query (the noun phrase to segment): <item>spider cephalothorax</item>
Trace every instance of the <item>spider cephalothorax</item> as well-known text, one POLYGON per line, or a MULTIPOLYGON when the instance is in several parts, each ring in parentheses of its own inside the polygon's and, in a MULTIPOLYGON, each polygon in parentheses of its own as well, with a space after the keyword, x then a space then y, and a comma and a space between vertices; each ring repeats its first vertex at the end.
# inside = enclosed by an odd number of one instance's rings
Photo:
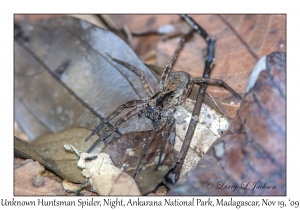
MULTIPOLYGON (((171 72, 166 81, 163 87, 163 90, 155 94, 150 98, 146 107, 143 111, 145 112, 145 116, 152 120, 154 124, 155 123, 162 119, 161 118, 161 117, 166 115, 166 111, 171 108, 182 103, 184 101, 181 97, 184 90, 188 88, 188 84, 190 83, 190 77, 188 73, 184 72, 171 72)), ((175 107, 174 110, 175 112, 175 107)))

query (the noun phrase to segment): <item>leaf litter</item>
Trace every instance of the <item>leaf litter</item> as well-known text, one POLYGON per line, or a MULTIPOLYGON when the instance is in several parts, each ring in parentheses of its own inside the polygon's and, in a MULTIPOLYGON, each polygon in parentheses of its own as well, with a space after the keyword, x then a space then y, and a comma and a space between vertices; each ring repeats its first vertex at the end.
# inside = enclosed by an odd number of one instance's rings
POLYGON ((114 165, 111 159, 108 154, 102 152, 100 153, 87 153, 79 151, 71 145, 65 143, 64 147, 66 150, 75 152, 79 157, 78 163, 78 167, 82 169, 82 174, 86 177, 93 188, 99 195, 141 195, 141 194, 137 185, 133 178, 114 165))
MULTIPOLYGON (((78 163, 78 158, 72 153, 65 151, 63 147, 64 142, 73 145, 81 151, 86 151, 90 146, 98 137, 97 135, 92 138, 90 142, 84 142, 84 139, 92 132, 88 129, 80 128, 72 128, 53 134, 49 134, 37 139, 30 144, 22 143, 27 146, 24 152, 29 154, 29 157, 39 161, 62 177, 72 182, 79 183, 85 181, 86 177, 81 175, 82 171, 77 167, 78 163)), ((161 133, 158 134, 152 143, 148 152, 142 168, 136 178, 136 181, 143 195, 152 192, 163 182, 164 178, 181 158, 179 151, 186 132, 195 101, 188 100, 183 106, 179 106, 175 114, 176 124, 176 134, 174 147, 168 140, 164 153, 165 154, 161 165, 157 171, 155 170, 158 162, 159 148, 162 137, 161 133)), ((183 171, 181 176, 191 169, 200 159, 213 142, 217 139, 220 134, 219 130, 227 130, 228 122, 223 116, 204 104, 201 115, 200 122, 197 127, 193 138, 183 167, 183 171), (211 121, 206 121, 207 115, 210 115, 211 121)), ((141 152, 146 139, 151 131, 144 131, 127 133, 116 139, 106 146, 102 141, 96 152, 106 152, 110 157, 113 164, 121 170, 132 176, 135 170, 141 152)), ((93 178, 92 184, 98 182, 99 178, 93 178)), ((20 151, 20 146, 15 145, 20 151)), ((100 194, 104 193, 99 191, 100 194)))
MULTIPOLYGON (((81 151, 86 151, 90 144, 83 143, 84 136, 90 134, 90 130, 86 129, 84 132, 89 134, 83 134, 76 137, 76 131, 68 129, 54 134, 48 134, 38 139, 29 145, 16 144, 18 148, 21 145, 23 149, 23 154, 33 156, 43 162, 47 168, 49 168, 67 180, 79 183, 85 180, 76 164, 77 159, 76 155, 64 151, 62 144, 67 143, 71 144, 81 151)), ((173 149, 172 142, 167 145, 164 160, 158 171, 155 171, 157 161, 159 144, 161 140, 160 134, 157 138, 157 143, 153 142, 144 164, 145 165, 137 177, 137 182, 143 194, 154 191, 158 185, 162 182, 163 178, 175 165, 179 161, 181 157, 180 153, 173 149), (146 187, 147 180, 149 184, 146 187), (152 171, 151 174, 147 172, 152 171)), ((143 139, 151 131, 140 131, 123 134, 118 140, 115 136, 113 142, 104 149, 111 157, 115 165, 132 175, 138 159, 138 154, 141 152, 143 139), (125 149, 119 152, 117 148, 120 142, 126 146, 120 147, 125 149), (133 145, 129 144, 130 140, 133 145)), ((200 125, 199 131, 211 136, 203 140, 199 140, 197 132, 193 138, 190 151, 188 153, 188 162, 196 163, 207 149, 217 137, 225 126, 221 126, 220 117, 217 121, 219 126, 216 131, 212 129, 212 124, 204 123, 206 125, 200 125)), ((178 108, 177 113, 178 123, 176 123, 176 135, 175 147, 178 151, 185 134, 190 117, 190 114, 185 110, 192 111, 192 105, 186 105, 185 108, 178 108)), ((28 98, 27 102, 21 102, 30 108, 31 104, 35 99, 28 98)), ((42 120, 50 121, 48 128, 52 128, 56 122, 47 120, 50 117, 46 117, 42 120)), ((44 64, 49 65, 51 71, 57 69, 51 66, 51 62, 46 60, 44 64)), ((200 116, 211 116, 213 119, 214 113, 202 114, 200 116)), ((63 75, 64 82, 72 81, 66 79, 67 75, 63 75)), ((187 171, 194 165, 189 163, 187 171)), ((98 152, 105 146, 98 147, 98 152)), ((78 94, 82 97, 85 95, 80 93, 78 94)), ((44 110, 40 110, 44 113, 48 113, 44 110)), ((31 80, 37 77, 30 77, 31 80)), ((23 87, 20 90, 28 89, 23 87)), ((73 62, 71 66, 76 66, 73 62)), ((129 123, 126 127, 131 127, 129 123)), ((20 148, 15 149, 20 152, 20 148)), ((140 122, 135 124, 139 126, 140 122)), ((88 142, 92 144, 93 140, 88 142)), ((51 60, 49 56, 46 58, 51 60)), ((71 70, 69 68, 69 76, 71 70)), ((56 112, 60 112, 59 108, 56 112)), ((56 52, 51 55, 56 55, 56 52)), ((75 87, 72 88, 76 91, 75 87)), ((31 48, 33 45, 29 45, 31 48)), ((37 133, 39 134, 45 131, 37 133)), ((17 75, 21 76, 22 74, 17 75)))

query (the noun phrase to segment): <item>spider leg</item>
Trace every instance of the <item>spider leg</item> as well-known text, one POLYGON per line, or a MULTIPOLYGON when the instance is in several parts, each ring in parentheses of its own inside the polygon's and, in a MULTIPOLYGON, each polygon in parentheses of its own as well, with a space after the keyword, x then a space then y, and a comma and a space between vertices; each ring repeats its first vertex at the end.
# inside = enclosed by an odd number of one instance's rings
MULTIPOLYGON (((195 129, 199 118, 199 114, 201 109, 207 85, 207 83, 201 83, 197 96, 196 103, 192 113, 192 117, 190 121, 188 129, 182 146, 180 152, 182 153, 182 157, 183 157, 180 163, 176 165, 175 169, 173 170, 169 176, 170 177, 174 177, 171 179, 175 182, 177 181, 183 164, 185 158, 195 129)), ((208 46, 207 51, 207 55, 204 68, 203 77, 208 78, 210 77, 211 72, 214 62, 214 48, 216 40, 216 37, 210 35, 191 18, 187 15, 181 15, 182 18, 199 34, 204 38, 207 43, 208 46)))
POLYGON ((153 89, 150 84, 145 77, 143 72, 130 64, 126 62, 118 60, 119 59, 112 58, 112 57, 108 55, 112 60, 122 65, 130 70, 140 77, 140 79, 144 88, 149 95, 149 96, 153 96, 155 94, 153 89))
POLYGON ((221 86, 226 89, 234 95, 237 99, 241 100, 242 98, 238 93, 233 90, 230 86, 223 81, 219 79, 204 78, 198 77, 196 78, 192 78, 192 81, 195 83, 204 83, 204 82, 208 84, 221 86))
POLYGON ((163 140, 161 143, 160 148, 159 154, 159 158, 157 166, 155 170, 158 170, 159 165, 160 166, 162 159, 162 155, 163 153, 171 132, 172 126, 173 128, 174 121, 175 121, 173 117, 169 120, 170 121, 166 123, 166 127, 165 129, 166 133, 164 133, 163 140))
POLYGON ((186 99, 189 95, 193 87, 194 82, 191 80, 190 80, 189 84, 187 86, 184 90, 182 94, 179 98, 179 102, 180 104, 186 100, 186 99))
POLYGON ((206 40, 209 35, 208 35, 206 31, 191 18, 188 15, 184 14, 179 15, 189 24, 192 28, 206 40))
POLYGON ((171 70, 173 65, 174 64, 181 49, 185 41, 192 35, 193 31, 190 31, 189 33, 185 35, 181 38, 179 43, 173 54, 170 59, 169 63, 168 63, 163 71, 162 77, 160 83, 160 90, 163 91, 163 87, 165 82, 166 81, 171 70))
POLYGON ((103 126, 117 115, 125 108, 132 107, 136 106, 140 104, 144 104, 148 101, 146 100, 130 100, 121 105, 113 112, 107 117, 95 128, 90 136, 85 139, 85 142, 89 140, 92 136, 99 132, 99 131, 103 126))
POLYGON ((135 178, 139 170, 142 160, 144 160, 145 157, 150 145, 157 134, 166 124, 167 118, 165 117, 158 123, 160 124, 155 125, 148 138, 146 143, 143 148, 139 161, 134 174, 133 177, 134 178, 135 178))
MULTIPOLYGON (((142 104, 135 105, 135 107, 133 108, 128 112, 120 119, 116 122, 114 126, 107 131, 103 136, 99 137, 97 141, 89 148, 87 152, 89 153, 90 152, 101 142, 99 141, 103 141, 120 127, 121 124, 129 119, 133 116, 140 113, 143 109, 144 111, 144 104, 146 103, 142 103, 142 104)), ((132 102, 136 103, 136 101, 144 101, 142 100, 135 100, 132 102)), ((115 113, 117 112, 113 112, 111 115, 115 113)))

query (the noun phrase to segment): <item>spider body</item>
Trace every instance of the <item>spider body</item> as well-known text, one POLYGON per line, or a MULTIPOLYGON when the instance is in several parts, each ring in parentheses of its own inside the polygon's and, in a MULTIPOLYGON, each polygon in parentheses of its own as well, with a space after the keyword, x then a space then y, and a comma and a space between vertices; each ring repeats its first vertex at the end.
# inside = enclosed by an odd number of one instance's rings
POLYGON ((152 120, 153 123, 155 124, 160 121, 162 117, 166 116, 169 109, 174 108, 168 112, 171 112, 169 113, 176 111, 175 106, 180 105, 183 101, 181 97, 184 91, 188 88, 188 84, 190 83, 190 76, 188 73, 184 72, 171 72, 162 89, 164 90, 160 91, 152 96, 148 101, 147 105, 146 105, 144 110, 140 112, 145 112, 145 116, 152 120))

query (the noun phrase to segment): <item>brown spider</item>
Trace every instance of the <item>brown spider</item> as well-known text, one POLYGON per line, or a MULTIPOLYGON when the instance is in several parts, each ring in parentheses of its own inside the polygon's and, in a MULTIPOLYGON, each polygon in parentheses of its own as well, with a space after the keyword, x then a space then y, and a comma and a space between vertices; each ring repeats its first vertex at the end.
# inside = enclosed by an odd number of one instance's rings
MULTIPOLYGON (((160 89, 156 94, 143 74, 143 72, 128 63, 116 59, 109 56, 113 61, 124 66, 139 76, 144 88, 150 97, 149 99, 131 100, 121 105, 104 120, 92 133, 86 140, 87 141, 90 137, 94 135, 108 122, 121 112, 125 108, 134 107, 114 124, 115 125, 96 141, 88 151, 91 152, 99 142, 104 140, 119 128, 122 123, 128 120, 133 116, 137 114, 140 116, 143 114, 153 122, 153 129, 147 140, 142 152, 133 177, 135 177, 139 170, 142 161, 145 157, 151 143, 160 130, 167 126, 172 126, 175 121, 173 115, 176 109, 176 106, 182 104, 188 96, 194 84, 204 83, 221 86, 231 92, 236 98, 241 99, 241 96, 238 94, 222 80, 198 77, 193 78, 187 73, 182 71, 172 72, 172 67, 185 41, 191 36, 193 31, 191 31, 180 39, 180 41, 163 72, 160 83, 160 89)), ((189 17, 183 14, 183 17, 199 34, 205 38, 209 45, 208 47, 207 68, 212 69, 214 59, 213 56, 213 51, 215 40, 214 36, 208 36, 206 32, 189 17)), ((169 134, 164 135, 164 139, 161 144, 158 163, 156 171, 162 160, 162 153, 165 147, 165 142, 169 134)), ((198 115, 194 115, 193 118, 198 118, 198 115)))

